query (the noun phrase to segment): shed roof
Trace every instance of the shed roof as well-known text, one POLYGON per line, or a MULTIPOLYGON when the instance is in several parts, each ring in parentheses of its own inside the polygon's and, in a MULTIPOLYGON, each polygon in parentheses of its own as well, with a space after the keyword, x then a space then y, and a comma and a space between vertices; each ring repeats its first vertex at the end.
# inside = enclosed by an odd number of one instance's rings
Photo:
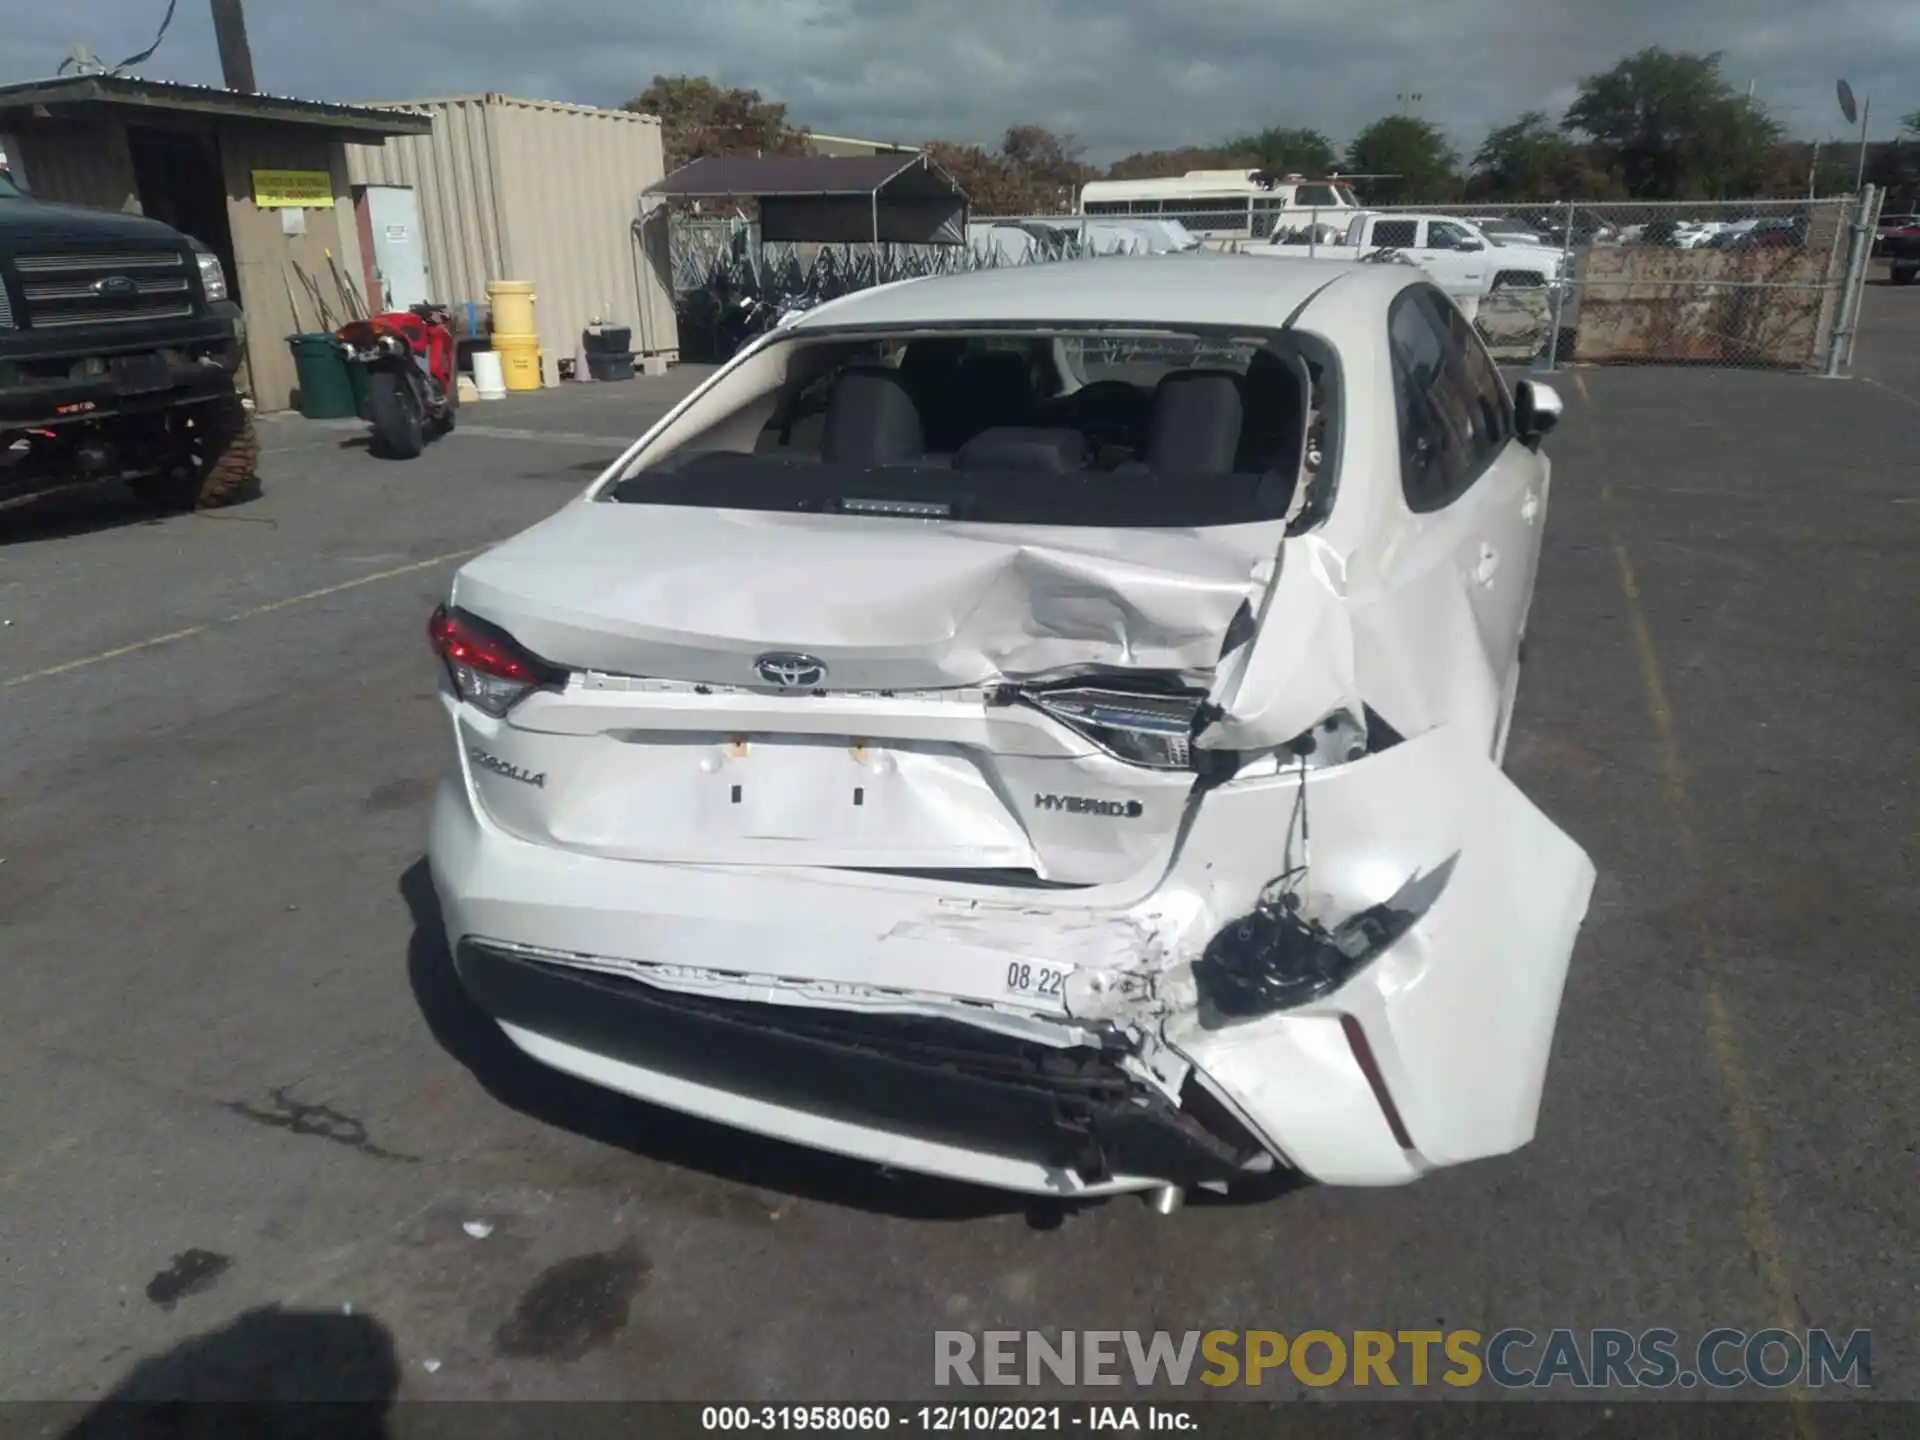
POLYGON ((681 167, 647 189, 647 195, 685 199, 710 198, 752 199, 758 202, 762 238, 770 240, 858 243, 960 244, 965 238, 968 199, 953 178, 922 151, 910 154, 862 156, 703 157, 681 167))
POLYGON ((413 112, 228 90, 222 88, 104 74, 78 74, 0 85, 0 112, 46 107, 90 104, 152 110, 195 113, 318 127, 335 132, 351 132, 361 137, 430 133, 432 116, 413 112))

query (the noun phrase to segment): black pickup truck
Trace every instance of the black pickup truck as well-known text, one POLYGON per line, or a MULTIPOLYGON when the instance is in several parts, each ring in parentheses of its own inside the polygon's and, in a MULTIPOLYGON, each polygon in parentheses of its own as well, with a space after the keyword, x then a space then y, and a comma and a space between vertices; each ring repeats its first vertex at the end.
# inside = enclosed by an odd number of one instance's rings
POLYGON ((148 501, 169 508, 210 508, 236 500, 254 483, 258 449, 251 418, 235 387, 246 331, 218 259, 205 246, 163 224, 143 217, 39 202, 0 169, 0 510, 66 487, 122 478, 148 501))

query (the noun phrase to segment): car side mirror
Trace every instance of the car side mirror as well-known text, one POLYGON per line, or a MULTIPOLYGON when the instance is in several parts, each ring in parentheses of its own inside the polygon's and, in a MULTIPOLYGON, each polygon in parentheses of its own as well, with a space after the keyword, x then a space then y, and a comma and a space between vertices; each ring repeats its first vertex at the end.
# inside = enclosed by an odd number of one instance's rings
POLYGON ((1479 240, 1470 238, 1458 241, 1456 248, 1462 251, 1475 252, 1480 251, 1486 248, 1479 240))
POLYGON ((1558 393, 1544 383, 1529 379, 1521 379, 1515 386, 1516 430, 1518 437, 1528 448, 1537 450, 1543 438, 1557 426, 1563 412, 1563 403, 1558 393))

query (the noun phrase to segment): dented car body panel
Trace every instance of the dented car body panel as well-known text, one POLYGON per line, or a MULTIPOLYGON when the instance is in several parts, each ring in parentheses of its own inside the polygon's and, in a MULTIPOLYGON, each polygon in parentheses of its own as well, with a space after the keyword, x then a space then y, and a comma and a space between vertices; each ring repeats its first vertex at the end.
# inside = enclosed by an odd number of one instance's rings
POLYGON ((1413 277, 1201 256, 891 286, 824 306, 734 360, 558 515, 463 567, 433 628, 454 762, 436 800, 429 853, 457 970, 477 1000, 533 1058, 632 1096, 863 1160, 1051 1195, 1225 1183, 1286 1166, 1332 1184, 1391 1184, 1524 1145, 1532 1136, 1566 972, 1594 879, 1591 862, 1500 771, 1547 497, 1548 463, 1482 384, 1484 459, 1450 499, 1423 508, 1401 482, 1410 376, 1438 390, 1447 377, 1389 341, 1413 277), (947 398, 1006 393, 1020 354, 1034 393, 1004 402, 1023 424, 942 436, 947 398), (1192 356, 1142 383, 1138 356, 1184 345, 1192 356), (1244 300, 1248 276, 1284 276, 1262 311, 1244 300), (1092 325, 1180 333, 1119 347, 1092 325), (962 368, 929 384, 916 366, 945 348, 962 368), (1126 268, 1167 283, 1137 291, 1090 272, 1126 268), (1294 428, 1254 454, 1260 428, 1294 428))
POLYGON ((781 649, 801 651, 824 661, 833 690, 953 688, 1086 667, 1123 666, 1203 677, 1212 671, 1235 613, 1258 598, 1280 539, 1280 526, 1233 527, 1228 533, 1070 531, 1008 526, 905 527, 892 519, 575 504, 466 565, 455 582, 455 600, 482 613, 513 614, 516 637, 537 654, 570 667, 742 686, 762 684, 752 667, 756 656, 781 649), (571 558, 559 575, 551 561, 556 552, 571 558))

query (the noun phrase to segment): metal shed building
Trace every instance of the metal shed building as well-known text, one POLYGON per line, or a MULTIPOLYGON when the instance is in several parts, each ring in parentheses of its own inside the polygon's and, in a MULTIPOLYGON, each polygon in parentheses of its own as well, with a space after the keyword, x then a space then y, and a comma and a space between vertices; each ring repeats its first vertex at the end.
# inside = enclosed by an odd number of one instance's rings
POLYGON ((529 281, 535 286, 544 380, 554 383, 559 359, 576 353, 581 330, 597 317, 631 327, 634 348, 644 355, 678 355, 665 208, 642 195, 665 176, 660 122, 653 115, 490 94, 392 103, 393 107, 432 116, 432 133, 392 140, 382 147, 348 147, 346 168, 357 195, 366 187, 411 187, 423 233, 432 299, 459 309, 467 303, 484 305, 489 280, 529 281))
POLYGON ((346 151, 377 154, 382 137, 425 137, 430 120, 395 106, 383 110, 115 75, 80 74, 0 86, 0 143, 26 184, 39 199, 152 216, 204 242, 220 256, 248 321, 248 357, 244 382, 262 411, 285 409, 292 401, 297 377, 285 336, 345 318, 346 305, 333 273, 337 262, 349 276, 358 272, 359 243, 347 207, 346 151))

